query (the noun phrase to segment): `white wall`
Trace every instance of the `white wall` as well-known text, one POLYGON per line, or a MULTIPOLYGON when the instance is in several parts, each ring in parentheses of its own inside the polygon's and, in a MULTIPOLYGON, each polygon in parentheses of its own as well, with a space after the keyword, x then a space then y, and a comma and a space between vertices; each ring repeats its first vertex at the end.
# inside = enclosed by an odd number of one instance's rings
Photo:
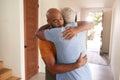
POLYGON ((120 80, 120 73, 119 75, 119 80, 120 80))
MULTIPOLYGON (((21 67, 24 66, 24 63, 25 62, 22 62, 21 61, 21 55, 22 55, 24 51, 23 52, 24 47, 21 43, 23 43, 23 41, 20 41, 25 39, 21 38, 25 36, 21 35, 25 33, 20 34, 22 33, 19 32, 23 31, 21 27, 23 27, 22 23, 23 21, 23 17, 20 11, 24 11, 23 10, 21 6, 22 4, 23 6, 23 4, 22 0, 21 1, 17 0, 0 0, 0 60, 3 60, 4 62, 4 66, 12 69, 13 71, 13 75, 18 76, 22 78, 23 78, 24 72, 24 67, 23 67, 21 71, 21 67), (22 63, 22 66, 21 64, 19 63, 22 63), (23 47, 21 47, 22 45, 23 47)), ((22 59, 24 61, 24 58, 23 56, 22 59)))
MULTIPOLYGON (((59 9, 59 4, 58 0, 50 0, 50 2, 47 0, 39 0, 39 27, 47 23, 46 17, 46 13, 49 8, 55 8, 59 9)), ((41 72, 45 72, 45 65, 42 59, 41 60, 41 56, 39 53, 39 71, 41 72)))
POLYGON ((63 0, 60 0, 59 2, 59 6, 61 9, 65 7, 70 7, 77 11, 79 11, 79 6, 78 8, 77 4, 73 3, 73 1, 69 0, 64 0, 64 3, 63 0))
POLYGON ((84 8, 81 8, 80 11, 81 12, 80 17, 81 15, 80 20, 84 20, 82 21, 86 20, 87 14, 86 12, 88 11, 84 8))
POLYGON ((49 8, 58 8, 59 10, 59 7, 58 0, 50 0, 50 2, 47 0, 39 0, 39 20, 40 18, 39 24, 42 25, 46 24, 47 23, 46 20, 46 13, 49 8))
POLYGON ((75 2, 74 4, 73 1, 69 0, 64 0, 64 3, 63 0, 59 0, 59 5, 60 9, 67 7, 69 7, 75 10, 77 15, 77 19, 79 22, 80 18, 80 9, 75 2))
POLYGON ((111 61, 111 65, 114 77, 114 80, 119 80, 119 79, 120 71, 119 73, 120 69, 120 61, 119 63, 120 59, 120 21, 119 23, 120 17, 120 8, 119 10, 120 6, 119 3, 120 5, 120 0, 116 0, 116 1, 113 7, 113 15, 112 19, 113 17, 112 22, 111 34, 110 39, 111 39, 110 43, 110 47, 111 61))
POLYGON ((102 52, 109 53, 109 49, 110 37, 111 24, 112 10, 110 9, 104 9, 103 12, 103 28, 102 41, 102 50, 101 48, 102 52))

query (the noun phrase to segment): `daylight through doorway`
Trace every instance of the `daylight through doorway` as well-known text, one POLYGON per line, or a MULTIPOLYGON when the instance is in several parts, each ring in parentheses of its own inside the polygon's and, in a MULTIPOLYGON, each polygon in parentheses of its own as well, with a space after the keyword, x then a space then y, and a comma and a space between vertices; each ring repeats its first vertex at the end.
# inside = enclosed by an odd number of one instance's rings
POLYGON ((87 40, 87 44, 88 58, 88 62, 102 65, 107 65, 107 62, 103 56, 100 56, 100 50, 102 43, 102 38, 101 37, 103 28, 102 25, 102 20, 103 12, 101 11, 99 12, 88 12, 87 19, 87 21, 93 21, 94 23, 94 28, 88 31, 87 40))

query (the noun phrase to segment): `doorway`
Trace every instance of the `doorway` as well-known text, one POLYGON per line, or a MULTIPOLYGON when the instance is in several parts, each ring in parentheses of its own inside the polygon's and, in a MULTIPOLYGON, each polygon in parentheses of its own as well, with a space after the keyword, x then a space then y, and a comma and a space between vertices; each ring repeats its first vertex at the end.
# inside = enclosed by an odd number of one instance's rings
POLYGON ((102 24, 103 18, 103 12, 101 11, 92 11, 94 12, 90 11, 92 12, 88 12, 87 19, 87 21, 93 21, 94 25, 94 27, 90 30, 88 31, 87 38, 87 46, 88 56, 88 60, 91 64, 92 63, 103 65, 107 65, 107 63, 106 58, 100 55, 100 51, 102 44, 102 36, 103 28, 102 24))
POLYGON ((100 53, 100 48, 102 43, 101 40, 101 36, 103 28, 102 25, 102 17, 103 13, 101 12, 89 12, 87 17, 87 21, 93 21, 94 23, 94 28, 92 28, 92 29, 88 31, 87 40, 87 47, 88 51, 92 51, 95 52, 100 53), (91 46, 92 45, 94 46, 91 46))

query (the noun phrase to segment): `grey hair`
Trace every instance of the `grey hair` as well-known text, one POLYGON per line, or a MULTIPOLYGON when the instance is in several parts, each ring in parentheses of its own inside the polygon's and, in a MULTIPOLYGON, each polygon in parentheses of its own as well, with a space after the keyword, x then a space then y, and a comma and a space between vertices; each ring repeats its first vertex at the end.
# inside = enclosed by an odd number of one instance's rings
POLYGON ((63 8, 61 11, 62 14, 65 21, 65 23, 75 22, 76 14, 76 13, 72 8, 66 7, 67 8, 63 8))

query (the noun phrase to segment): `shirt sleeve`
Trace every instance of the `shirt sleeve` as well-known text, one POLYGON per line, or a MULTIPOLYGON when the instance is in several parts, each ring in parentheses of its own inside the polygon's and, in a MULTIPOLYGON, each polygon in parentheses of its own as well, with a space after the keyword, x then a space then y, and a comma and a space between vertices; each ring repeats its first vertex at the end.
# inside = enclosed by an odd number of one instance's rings
POLYGON ((55 28, 53 29, 48 29, 44 31, 45 39, 51 41, 51 42, 55 42, 58 38, 60 35, 57 33, 60 32, 59 29, 55 28))
POLYGON ((79 25, 75 22, 71 22, 71 23, 66 24, 66 27, 70 27, 69 26, 73 27, 77 27, 79 25))

